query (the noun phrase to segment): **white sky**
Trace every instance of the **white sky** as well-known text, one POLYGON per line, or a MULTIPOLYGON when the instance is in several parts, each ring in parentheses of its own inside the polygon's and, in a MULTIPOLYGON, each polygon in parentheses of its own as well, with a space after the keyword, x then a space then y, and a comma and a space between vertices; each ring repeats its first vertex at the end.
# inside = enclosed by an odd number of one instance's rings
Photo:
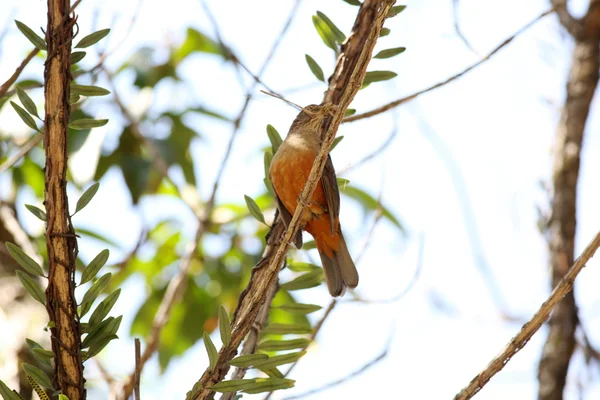
MULTIPOLYGON (((406 223, 411 236, 405 241, 388 222, 379 224, 368 252, 358 267, 361 277, 358 293, 369 299, 388 298, 401 291, 411 280, 419 260, 420 236, 424 242, 421 274, 413 290, 398 302, 386 305, 340 304, 325 325, 317 343, 293 372, 296 388, 276 394, 275 399, 303 392, 349 374, 379 354, 391 339, 389 356, 368 371, 337 388, 314 395, 310 399, 371 398, 375 392, 390 398, 433 399, 451 398, 507 343, 521 325, 503 322, 481 277, 468 234, 464 213, 452 179, 457 172, 462 174, 483 253, 512 315, 528 319, 549 293, 546 245, 536 226, 538 206, 547 209, 547 200, 538 182, 549 179, 553 135, 563 95, 571 47, 553 16, 545 18, 480 68, 461 79, 381 117, 342 126, 340 133, 346 136, 333 155, 337 170, 343 169, 378 147, 397 121, 399 133, 384 155, 343 177, 376 195, 384 181, 383 202, 406 223)), ((479 59, 460 42, 453 31, 451 0, 410 2, 406 11, 386 24, 393 32, 379 43, 377 49, 405 46, 408 50, 399 57, 373 61, 369 69, 387 69, 399 73, 393 81, 373 85, 360 92, 353 105, 362 112, 440 81, 479 59)), ((285 38, 264 79, 276 91, 315 82, 303 58, 310 53, 329 75, 334 59, 315 33, 310 16, 320 9, 348 34, 357 9, 340 1, 303 1, 290 33, 285 38)), ((263 190, 262 147, 268 143, 264 128, 268 122, 284 134, 296 111, 257 92, 235 146, 217 201, 242 202, 244 194, 255 196, 263 190)), ((292 0, 245 2, 209 2, 227 44, 253 71, 257 71, 289 12, 292 0)), ((215 57, 195 55, 179 71, 186 84, 161 83, 152 100, 153 110, 173 105, 181 107, 193 99, 233 117, 244 100, 232 68, 215 57)), ((178 207, 157 207, 157 203, 142 201, 141 211, 132 207, 120 175, 114 172, 107 174, 93 203, 74 222, 112 235, 127 246, 135 245, 142 220, 156 221, 170 214, 180 219, 189 238, 195 228, 178 207)), ((138 46, 181 42, 188 25, 213 34, 198 0, 157 1, 145 0, 130 36, 108 62, 109 67, 119 66, 138 46)), ((460 1, 462 30, 482 55, 549 7, 546 1, 460 1)), ((598 174, 600 167, 597 112, 592 111, 584 147, 578 207, 577 248, 580 252, 600 226, 598 174)), ((543 329, 476 398, 481 399, 535 399, 537 364, 545 336, 543 329)), ((159 376, 155 360, 144 370, 142 392, 144 399, 181 398, 208 364, 201 342, 171 364, 165 375, 159 376)), ((133 313, 145 296, 142 281, 129 281, 113 314, 125 314, 118 343, 113 342, 102 356, 111 372, 122 376, 133 367, 133 340, 127 336, 133 313)), ((227 125, 206 119, 195 121, 205 140, 194 146, 202 198, 206 197, 230 131, 227 125)), ((83 36, 97 14, 97 28, 109 27, 116 18, 109 48, 120 41, 138 1, 84 0, 77 12, 83 36)), ((600 301, 597 290, 600 262, 595 258, 577 280, 576 291, 580 314, 593 343, 600 348, 600 301)), ((570 370, 566 400, 600 397, 599 373, 595 366, 587 369, 579 352, 570 370)), ((26 39, 13 27, 1 45, 0 78, 4 82, 25 55, 26 39)), ((342 217, 352 254, 360 252, 368 228, 354 202, 343 198, 342 217)), ((32 27, 45 26, 45 2, 38 0, 2 0, 3 10, 15 10, 15 17, 32 27)), ((312 85, 312 89, 288 96, 299 105, 320 102, 325 86, 312 85)), ((2 128, 13 127, 16 135, 26 131, 9 106, 0 113, 2 128)), ((330 300, 324 286, 304 292, 301 299, 326 306, 330 300)), ((119 86, 128 104, 146 101, 129 89, 132 77, 124 75, 119 86)), ((114 143, 117 126, 94 130, 90 140, 99 143, 106 134, 108 143, 114 143)), ((101 100, 94 100, 92 109, 100 116, 120 120, 101 100)), ((95 243, 81 241, 81 253, 89 257, 101 249, 95 243)), ((23 76, 41 76, 41 62, 31 63, 23 76)), ((76 173, 85 175, 86 156, 73 167, 76 173)), ((90 390, 90 399, 104 398, 102 390, 90 390)), ((41 91, 32 91, 35 100, 41 102, 41 91)), ((575 10, 584 10, 585 2, 577 1, 575 10)), ((11 13, 5 12, 0 22, 4 26, 11 13)), ((29 227, 36 229, 32 218, 26 217, 29 227)), ((111 260, 118 261, 119 252, 113 252, 111 260)), ((93 56, 83 62, 92 65, 93 56)))

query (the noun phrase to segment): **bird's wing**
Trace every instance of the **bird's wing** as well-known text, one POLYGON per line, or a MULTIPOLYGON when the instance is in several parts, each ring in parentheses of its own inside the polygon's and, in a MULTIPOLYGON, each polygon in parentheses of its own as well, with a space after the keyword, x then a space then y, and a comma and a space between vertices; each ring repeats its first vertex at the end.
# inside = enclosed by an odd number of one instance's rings
POLYGON ((340 195, 335 172, 330 155, 329 154, 323 171, 322 182, 324 192, 327 203, 327 208, 329 215, 332 236, 335 232, 337 227, 335 223, 338 216, 339 216, 340 202, 340 195))

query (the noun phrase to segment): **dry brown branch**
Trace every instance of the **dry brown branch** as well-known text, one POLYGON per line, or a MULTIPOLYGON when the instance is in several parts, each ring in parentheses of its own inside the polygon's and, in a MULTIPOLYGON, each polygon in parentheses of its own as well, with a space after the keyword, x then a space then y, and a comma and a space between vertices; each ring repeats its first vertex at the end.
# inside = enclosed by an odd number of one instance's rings
MULTIPOLYGON (((585 127, 592 101, 600 76, 600 1, 592 0, 586 14, 581 21, 570 19, 564 2, 557 1, 560 21, 570 33, 574 33, 575 43, 566 90, 566 96, 557 128, 554 148, 553 171, 553 194, 550 219, 547 225, 547 236, 549 240, 550 262, 552 273, 552 287, 556 286, 567 272, 575 257, 575 247, 577 190, 585 127)), ((539 400, 562 399, 570 362, 576 345, 576 333, 578 322, 578 313, 574 295, 571 291, 557 306, 553 312, 549 322, 550 327, 548 337, 543 348, 538 370, 539 390, 539 400)))
POLYGON ((545 16, 552 14, 554 11, 554 7, 552 9, 545 11, 505 40, 480 60, 458 73, 443 81, 387 104, 364 113, 358 114, 345 118, 343 122, 351 122, 371 117, 382 113, 413 100, 419 96, 444 86, 462 77, 469 72, 483 64, 490 59, 503 48, 545 16))
POLYGON ((472 379, 470 383, 455 396, 453 400, 467 400, 471 398, 481 390, 493 376, 503 368, 517 352, 521 350, 544 323, 556 306, 573 288, 575 279, 589 260, 600 246, 600 231, 593 239, 554 289, 551 294, 529 321, 523 325, 521 329, 517 334, 497 356, 479 373, 472 379))
POLYGON ((248 286, 242 293, 233 317, 231 342, 220 350, 215 370, 207 369, 197 383, 202 384, 202 389, 192 395, 193 400, 214 398, 214 393, 208 387, 224 379, 229 367, 226 363, 234 357, 241 342, 251 328, 271 286, 275 284, 280 269, 292 237, 299 228, 301 215, 322 173, 328 153, 345 111, 360 87, 377 38, 386 16, 394 1, 390 0, 377 1, 367 0, 361 6, 351 34, 342 47, 335 71, 330 80, 330 87, 325 96, 324 103, 331 103, 337 106, 331 118, 323 128, 323 145, 316 158, 307 182, 302 193, 296 210, 287 230, 283 228, 281 223, 275 223, 271 231, 263 257, 254 269, 248 286))
POLYGON ((578 36, 580 29, 581 25, 579 21, 570 14, 567 8, 567 0, 551 0, 551 3, 556 11, 557 15, 562 26, 573 36, 578 36))
POLYGON ((46 306, 50 321, 54 322, 55 326, 51 328, 52 350, 55 356, 55 387, 72 400, 81 400, 86 397, 81 350, 81 334, 76 300, 74 295, 75 285, 74 276, 76 267, 77 243, 70 217, 66 190, 67 174, 67 149, 68 127, 71 111, 69 101, 71 74, 70 50, 75 19, 70 18, 69 0, 48 0, 48 23, 46 33, 48 53, 45 70, 45 107, 44 138, 46 158, 45 171, 45 203, 47 217, 46 240, 49 267, 48 286, 46 290, 46 306))
POLYGON ((140 400, 140 391, 141 369, 141 343, 139 338, 135 338, 134 342, 135 344, 135 370, 134 393, 134 400, 140 400))

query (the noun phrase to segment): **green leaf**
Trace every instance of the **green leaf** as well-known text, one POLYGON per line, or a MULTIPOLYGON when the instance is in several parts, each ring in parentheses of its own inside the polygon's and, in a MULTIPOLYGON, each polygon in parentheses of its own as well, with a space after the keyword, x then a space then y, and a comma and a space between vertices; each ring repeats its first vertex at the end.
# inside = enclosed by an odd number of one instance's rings
POLYGON ((176 50, 172 56, 176 64, 180 62, 192 53, 197 52, 209 53, 210 54, 224 55, 220 45, 203 33, 193 28, 188 28, 186 39, 178 50, 176 50))
POLYGON ((32 349, 32 352, 41 358, 45 359, 50 360, 54 357, 54 353, 52 351, 41 348, 36 348, 32 349))
POLYGON ((41 266, 34 260, 30 257, 20 248, 14 244, 10 242, 5 243, 7 249, 9 253, 16 262, 28 272, 33 275, 42 276, 44 275, 41 266))
POLYGON ((27 126, 36 131, 39 131, 34 119, 31 115, 17 104, 12 101, 10 101, 10 103, 13 108, 17 113, 19 116, 27 126))
POLYGON ((285 376, 276 368, 273 368, 269 369, 261 369, 261 371, 268 375, 271 378, 284 378, 285 376))
POLYGON ((406 49, 405 47, 398 47, 396 48, 392 48, 383 50, 377 53, 373 58, 382 59, 390 58, 399 54, 403 53, 406 49))
POLYGON ((327 47, 333 49, 337 55, 338 50, 338 46, 336 43, 336 39, 334 34, 329 27, 319 16, 316 15, 312 17, 313 23, 317 32, 327 47))
POLYGON ((347 196, 354 199, 364 206, 368 210, 375 211, 381 208, 382 216, 390 222, 399 229, 404 235, 406 232, 404 227, 398 218, 391 213, 387 207, 383 206, 380 202, 364 191, 353 186, 348 185, 344 189, 342 193, 347 196))
POLYGON ((209 357, 209 367, 210 371, 214 371, 215 368, 218 360, 218 354, 215 346, 211 339, 209 334, 205 331, 203 334, 203 339, 205 346, 207 352, 209 357))
POLYGON ((39 219, 45 222, 47 219, 45 212, 39 208, 32 205, 26 204, 25 207, 35 216, 39 219))
POLYGON ((343 32, 337 28, 337 26, 323 13, 319 11, 317 11, 317 16, 319 16, 325 23, 329 28, 333 34, 337 43, 342 44, 345 40, 346 38, 343 32))
POLYGON ((19 86, 17 86, 16 89, 17 94, 21 102, 27 111, 28 112, 33 115, 39 118, 36 105, 26 92, 19 86))
POLYGON ((316 249, 316 244, 314 240, 311 240, 305 243, 304 244, 302 248, 303 250, 307 250, 316 249))
MULTIPOLYGON (((300 262, 292 260, 288 260, 287 262, 287 266, 291 271, 296 272, 303 272, 318 271, 322 268, 314 264, 302 262, 300 262)), ((316 248, 316 244, 315 246, 310 248, 316 248)), ((306 248, 306 243, 305 245, 303 248, 306 248)))
POLYGON ((242 390, 245 393, 250 394, 254 394, 266 392, 271 392, 276 390, 292 388, 295 384, 295 380, 288 379, 272 378, 268 378, 264 379, 257 379, 256 382, 249 387, 242 390))
POLYGON ((111 323, 116 319, 114 317, 110 317, 103 321, 93 328, 90 331, 82 342, 82 348, 84 349, 88 347, 92 344, 98 342, 109 335, 109 328, 111 327, 111 323))
POLYGON ((44 349, 41 345, 34 341, 28 338, 26 338, 26 342, 29 349, 34 357, 41 363, 50 367, 51 365, 50 361, 46 358, 38 355, 35 351, 37 349, 44 349))
POLYGON ((342 0, 345 2, 351 5, 356 6, 360 6, 362 3, 358 0, 342 0))
POLYGON ((45 40, 35 33, 33 30, 23 23, 17 20, 15 20, 17 27, 23 34, 34 46, 40 50, 46 50, 46 45, 45 40))
POLYGON ((22 366, 26 374, 30 376, 33 380, 41 386, 48 389, 53 389, 52 384, 46 373, 39 368, 27 363, 23 363, 22 366))
POLYGON ((107 273, 97 280, 88 290, 84 295, 81 304, 80 318, 84 316, 90 309, 93 303, 102 290, 106 287, 112 275, 111 273, 107 273))
POLYGON ((114 247, 121 248, 122 250, 122 244, 120 244, 109 238, 91 230, 83 228, 77 228, 76 231, 78 234, 90 237, 97 240, 114 247))
POLYGON ((3 400, 23 400, 16 392, 12 390, 1 380, 0 381, 0 397, 1 395, 3 400))
POLYGON ((271 163, 273 158, 273 154, 271 150, 270 149, 264 152, 264 169, 265 177, 269 178, 269 172, 271 163))
POLYGON ((18 277, 21 282, 26 290, 33 298, 45 306, 46 301, 45 294, 39 286, 30 275, 22 271, 16 271, 18 277))
POLYGON ((103 126, 107 124, 108 119, 90 119, 84 118, 77 120, 73 121, 69 124, 69 128, 77 130, 81 130, 94 128, 103 126))
POLYGON ((303 351, 289 353, 275 356, 271 357, 267 360, 255 364, 255 367, 263 369, 267 369, 274 368, 278 366, 294 362, 298 360, 307 353, 304 349, 303 351))
POLYGON ((302 324, 287 324, 271 323, 267 328, 262 331, 263 335, 272 334, 282 335, 287 334, 308 334, 312 333, 312 327, 302 324))
POLYGON ((99 187, 99 182, 96 182, 90 186, 82 195, 77 202, 76 207, 75 213, 73 215, 75 214, 84 208, 90 202, 97 192, 99 187))
POLYGON ((260 362, 266 361, 270 357, 265 354, 256 353, 258 354, 252 354, 244 355, 236 357, 229 362, 230 365, 240 368, 248 368, 260 362))
POLYGON ((267 133, 272 146, 273 154, 275 154, 282 143, 282 141, 281 137, 278 132, 273 126, 269 124, 266 129, 267 129, 267 133))
POLYGON ((323 71, 321 68, 317 63, 310 55, 306 54, 305 53, 305 58, 308 65, 311 71, 317 79, 324 82, 325 80, 323 71))
POLYGON ((85 356, 85 360, 86 360, 96 355, 101 351, 107 346, 109 342, 115 339, 119 339, 117 335, 113 334, 105 337, 98 341, 98 342, 91 344, 89 349, 86 355, 85 356))
POLYGON ((382 37, 389 35, 391 31, 389 28, 385 28, 385 27, 381 29, 380 34, 379 36, 382 37))
POLYGON ((403 11, 406 7, 406 5, 398 5, 400 6, 396 6, 392 7, 388 13, 387 18, 392 18, 394 17, 403 11))
POLYGON ((70 104, 74 104, 78 102, 81 96, 80 95, 71 93, 70 95, 69 102, 70 104))
POLYGON ((122 288, 118 288, 105 298, 96 308, 92 314, 89 320, 89 324, 92 329, 98 324, 106 317, 113 307, 119 297, 122 288))
POLYGON ((86 55, 86 52, 82 51, 76 51, 71 53, 71 64, 75 64, 82 60, 86 55))
POLYGON ((330 150, 330 152, 341 142, 344 137, 343 135, 341 136, 337 136, 332 143, 330 150))
POLYGON ((259 207, 253 199, 246 195, 244 195, 245 201, 248 209, 251 215, 260 222, 261 222, 266 225, 266 223, 264 217, 261 212, 259 207))
POLYGON ((110 91, 104 88, 96 86, 80 85, 72 83, 71 86, 71 93, 74 94, 82 95, 90 97, 93 96, 104 96, 110 94, 110 91))
POLYGON ((289 291, 305 289, 314 287, 318 286, 322 283, 323 279, 323 273, 321 269, 312 271, 297 277, 293 280, 280 285, 280 288, 289 291))
POLYGON ((96 276, 99 271, 106 263, 109 257, 109 249, 104 249, 95 257, 83 271, 82 274, 80 284, 81 285, 92 280, 96 276))
POLYGON ((337 181, 338 186, 341 190, 345 190, 346 186, 351 182, 349 180, 344 178, 339 178, 338 176, 337 181))
POLYGON ((280 351, 297 349, 302 348, 302 349, 306 348, 310 343, 310 339, 301 338, 300 339, 284 340, 268 340, 263 342, 258 345, 258 350, 263 351, 280 351))
POLYGON ((76 48, 86 48, 93 45, 102 39, 106 36, 107 36, 110 31, 110 29, 102 29, 84 37, 75 47, 76 48))
POLYGON ((236 380, 227 380, 208 387, 209 389, 214 391, 223 393, 234 392, 242 390, 249 387, 256 382, 256 379, 238 379, 236 380))
POLYGON ((69 398, 65 395, 61 393, 59 394, 58 395, 58 400, 69 400, 69 398))
POLYGON ((219 307, 219 327, 221 339, 224 346, 230 345, 231 337, 231 333, 232 335, 231 329, 230 322, 227 311, 225 309, 221 304, 219 307))
POLYGON ((376 82, 385 81, 393 78, 397 76, 397 73, 390 71, 370 71, 366 73, 363 83, 363 87, 364 87, 374 82, 376 82))
POLYGON ((348 108, 345 113, 345 117, 351 116, 355 114, 356 113, 356 109, 352 109, 348 108))
POLYGON ((276 307, 285 311, 302 314, 308 314, 319 310, 323 307, 313 304, 291 303, 287 303, 289 304, 284 304, 278 307, 276 307))

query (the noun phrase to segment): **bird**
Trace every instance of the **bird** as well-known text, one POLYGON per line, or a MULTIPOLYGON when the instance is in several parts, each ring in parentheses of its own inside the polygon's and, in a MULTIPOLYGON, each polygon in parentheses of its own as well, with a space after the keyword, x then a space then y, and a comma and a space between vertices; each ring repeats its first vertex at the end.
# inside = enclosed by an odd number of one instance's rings
MULTIPOLYGON (((358 284, 359 276, 346 244, 339 221, 340 197, 336 176, 331 157, 328 155, 322 176, 301 218, 304 230, 313 236, 321 259, 326 283, 330 294, 334 297, 343 296, 347 288, 355 288, 358 284)), ((290 127, 288 134, 275 153, 269 169, 269 177, 274 190, 278 209, 284 224, 288 226, 297 207, 300 195, 307 181, 313 164, 321 146, 320 128, 326 115, 331 112, 333 106, 329 105, 310 105, 302 108, 290 127)), ((298 230, 293 242, 298 248, 302 248, 302 231, 298 230)))

